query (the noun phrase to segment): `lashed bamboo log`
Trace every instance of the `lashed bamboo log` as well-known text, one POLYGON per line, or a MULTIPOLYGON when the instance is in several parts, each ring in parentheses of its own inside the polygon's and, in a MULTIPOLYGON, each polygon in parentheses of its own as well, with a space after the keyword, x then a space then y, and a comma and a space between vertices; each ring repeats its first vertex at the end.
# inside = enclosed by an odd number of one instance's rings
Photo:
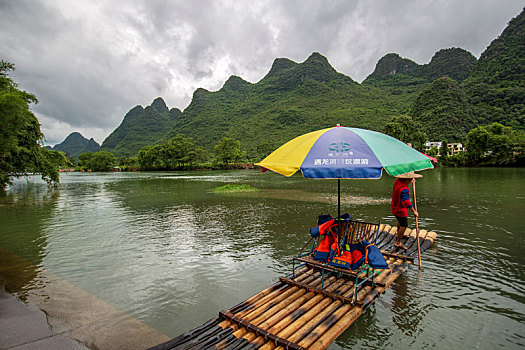
MULTIPOLYGON (((298 291, 292 294, 288 293, 285 299, 284 293, 276 299, 282 300, 281 302, 275 305, 275 299, 268 304, 262 305, 258 310, 264 314, 260 314, 253 312, 244 318, 249 321, 255 325, 257 325, 275 313, 279 313, 282 308, 291 303, 305 293, 303 288, 302 291, 298 291), (251 318, 255 318, 252 321, 251 318)), ((320 284, 321 282, 320 278, 316 278, 312 283, 316 285, 320 284)), ((332 277, 325 282, 329 285, 336 278, 332 277)), ((241 331, 237 332, 236 335, 246 332, 241 331)), ((293 289, 291 288, 287 292, 293 289)))
MULTIPOLYGON (((280 302, 285 299, 292 295, 300 289, 297 287, 287 287, 281 292, 275 295, 270 298, 265 298, 264 303, 259 303, 252 309, 247 312, 242 312, 236 315, 247 319, 252 319, 261 313, 267 311, 280 302)), ((303 282, 308 283, 313 281, 317 281, 321 284, 321 274, 317 272, 312 275, 304 280, 303 282)))
MULTIPOLYGON (((297 291, 291 295, 277 304, 273 307, 265 312, 259 315, 258 317, 251 319, 247 316, 246 319, 251 320, 252 323, 257 324, 268 318, 272 316, 276 313, 281 309, 289 305, 294 301, 302 296, 308 292, 305 289, 297 287, 293 287, 289 289, 291 290, 295 289, 297 291)), ((335 281, 335 277, 331 276, 325 281, 327 284, 335 281)), ((316 286, 321 285, 321 281, 312 285, 316 286)))
MULTIPOLYGON (((269 329, 277 323, 293 312, 316 295, 316 292, 309 292, 299 298, 289 305, 281 310, 271 317, 263 322, 258 324, 259 327, 263 329, 269 329)), ((340 279, 331 284, 330 287, 338 287, 342 285, 345 281, 344 279, 340 279)), ((331 289, 326 288, 327 292, 331 289)))
POLYGON ((328 299, 329 303, 331 299, 329 298, 325 298, 328 299))
MULTIPOLYGON (((292 312, 301 305, 301 301, 305 300, 314 296, 314 293, 303 295, 306 291, 302 289, 303 292, 300 291, 291 296, 280 303, 271 309, 267 311, 250 322, 255 325, 262 329, 266 330, 274 324, 292 312)), ((333 277, 326 281, 329 286, 335 278, 333 277)))
MULTIPOLYGON (((268 303, 276 302, 278 298, 283 298, 290 294, 291 294, 295 291, 288 287, 286 284, 286 287, 281 290, 277 290, 272 292, 264 297, 260 300, 256 301, 251 308, 242 311, 236 314, 240 317, 245 317, 253 313, 260 312, 261 308, 268 307, 268 303)), ((309 282, 313 280, 320 279, 318 278, 322 275, 318 272, 310 274, 307 278, 300 280, 303 282, 309 282)))
MULTIPOLYGON (((350 304, 344 304, 342 307, 342 302, 338 301, 335 301, 323 310, 315 317, 309 322, 302 327, 293 335, 289 339, 295 342, 300 341, 298 345, 308 347, 303 344, 308 344, 310 340, 316 338, 316 327, 327 318, 334 319, 332 318, 337 317, 342 312, 337 309, 341 307, 345 310, 354 307, 350 304), (306 342, 301 340, 301 339, 306 336, 307 338, 306 342)), ((381 282, 385 275, 390 273, 389 269, 384 271, 376 277, 377 282, 381 282)), ((357 300, 360 301, 363 296, 363 292, 364 287, 360 287, 362 288, 358 291, 357 300)), ((350 296, 354 293, 353 289, 346 293, 345 292, 346 296, 350 296)), ((317 331, 323 331, 322 327, 321 329, 317 331)))
POLYGON ((377 245, 378 248, 383 249, 383 247, 389 243, 393 239, 395 239, 397 232, 397 227, 393 226, 394 227, 391 227, 388 233, 385 238, 381 241, 381 243, 377 245))
MULTIPOLYGON (((307 303, 290 315, 282 320, 269 330, 270 332, 274 333, 283 338, 287 338, 291 334, 296 331, 298 325, 289 329, 288 327, 294 322, 307 322, 310 318, 308 314, 315 315, 317 310, 321 310, 332 302, 332 298, 327 298, 320 294, 318 294, 307 303)), ((345 283, 336 289, 335 292, 342 294, 353 288, 354 282, 352 281, 345 281, 345 283)), ((331 288, 326 290, 331 291, 331 288)))

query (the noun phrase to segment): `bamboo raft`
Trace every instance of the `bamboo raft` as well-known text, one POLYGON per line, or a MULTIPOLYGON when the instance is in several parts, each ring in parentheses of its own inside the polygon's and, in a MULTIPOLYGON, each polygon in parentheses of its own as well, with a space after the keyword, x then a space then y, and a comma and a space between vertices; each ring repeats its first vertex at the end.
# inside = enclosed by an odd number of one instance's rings
MULTIPOLYGON (((397 228, 381 224, 376 245, 382 252, 391 270, 374 270, 374 283, 364 283, 355 289, 356 275, 348 271, 344 273, 334 269, 331 274, 327 275, 321 263, 306 258, 301 260, 306 264, 296 270, 293 276, 281 277, 278 282, 226 311, 221 311, 217 317, 210 320, 204 324, 169 341, 151 348, 155 350, 168 349, 226 349, 230 350, 251 349, 273 350, 296 349, 325 349, 357 319, 406 269, 408 264, 412 264, 417 254, 416 230, 407 229, 402 243, 409 248, 405 252, 394 246, 397 228)), ((436 233, 420 230, 419 238, 422 252, 431 247, 436 237, 436 233)))

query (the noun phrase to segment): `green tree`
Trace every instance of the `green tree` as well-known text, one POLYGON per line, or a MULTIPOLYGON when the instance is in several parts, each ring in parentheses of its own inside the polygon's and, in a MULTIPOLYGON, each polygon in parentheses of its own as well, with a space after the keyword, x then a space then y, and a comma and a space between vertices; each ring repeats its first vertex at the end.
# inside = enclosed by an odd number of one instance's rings
POLYGON ((435 157, 438 155, 439 151, 437 147, 432 147, 427 153, 427 155, 435 157))
POLYGON ((206 162, 208 158, 208 155, 206 151, 201 147, 194 147, 193 149, 188 152, 188 154, 187 159, 190 166, 193 167, 195 164, 202 163, 206 162))
POLYGON ((59 184, 59 170, 45 157, 42 145, 43 137, 37 117, 29 110, 29 104, 38 102, 35 96, 19 89, 17 85, 9 76, 9 72, 14 70, 14 64, 1 60, 0 65, 0 189, 5 189, 14 177, 22 176, 31 173, 40 173, 43 179, 50 184, 59 184))
POLYGON ((118 165, 125 166, 136 166, 138 163, 137 157, 129 157, 123 156, 118 159, 118 165))
POLYGON ((143 146, 139 151, 137 157, 139 165, 142 171, 143 170, 151 170, 153 166, 153 159, 151 153, 152 146, 143 146))
POLYGON ((428 140, 427 135, 422 131, 422 125, 418 122, 413 120, 410 116, 404 115, 396 116, 391 118, 390 122, 385 125, 385 133, 405 143, 410 143, 416 150, 423 151, 425 142, 428 140))
POLYGON ((449 154, 448 142, 445 140, 443 140, 441 146, 439 156, 439 163, 440 163, 444 166, 448 165, 448 152, 449 154))
POLYGON ((82 167, 88 167, 95 154, 92 152, 91 152, 80 153, 79 158, 78 165, 82 167))
POLYGON ((55 167, 60 168, 64 168, 73 167, 74 165, 71 159, 66 156, 63 152, 50 150, 43 148, 42 150, 44 158, 49 164, 55 167))
POLYGON ((138 162, 141 170, 160 170, 165 169, 165 165, 162 160, 161 151, 161 146, 157 145, 158 146, 148 146, 142 147, 137 156, 138 162))
POLYGON ((474 165, 478 164, 485 152, 487 152, 489 144, 490 134, 484 126, 480 126, 469 131, 467 135, 466 148, 467 155, 470 163, 474 165))
POLYGON ((144 146, 139 152, 137 158, 140 166, 142 170, 173 170, 186 168, 188 165, 192 167, 197 163, 206 161, 208 156, 206 152, 200 147, 196 146, 191 138, 186 138, 183 134, 179 134, 167 141, 167 142, 153 146, 144 146))
POLYGON ((467 139, 466 146, 469 163, 473 165, 512 165, 518 163, 523 156, 525 137, 523 132, 518 132, 512 128, 498 123, 494 123, 486 126, 481 126, 471 130, 467 135, 467 139))
POLYGON ((241 142, 232 138, 227 138, 225 137, 215 145, 214 150, 215 157, 218 161, 227 165, 234 162, 239 161, 242 155, 241 148, 241 142))
POLYGON ((106 151, 99 151, 94 154, 93 158, 89 161, 88 166, 91 170, 96 171, 109 171, 113 168, 116 163, 116 158, 113 153, 106 151))
POLYGON ((195 145, 191 138, 187 138, 182 134, 177 134, 177 135, 164 144, 160 145, 160 150, 162 159, 164 163, 169 169, 182 168, 184 164, 189 162, 188 156, 190 151, 195 147, 195 145))

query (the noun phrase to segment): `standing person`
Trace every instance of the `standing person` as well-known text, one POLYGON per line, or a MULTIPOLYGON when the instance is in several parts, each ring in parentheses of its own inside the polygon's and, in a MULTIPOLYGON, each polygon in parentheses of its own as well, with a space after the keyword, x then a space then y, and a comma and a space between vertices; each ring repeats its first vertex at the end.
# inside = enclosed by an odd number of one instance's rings
POLYGON ((408 226, 408 209, 411 209, 415 217, 418 217, 418 213, 413 206, 410 200, 409 191, 409 184, 416 181, 415 178, 421 178, 422 174, 417 174, 413 172, 408 173, 397 176, 393 186, 391 206, 391 211, 397 220, 397 239, 394 246, 405 250, 408 248, 400 243, 408 226))

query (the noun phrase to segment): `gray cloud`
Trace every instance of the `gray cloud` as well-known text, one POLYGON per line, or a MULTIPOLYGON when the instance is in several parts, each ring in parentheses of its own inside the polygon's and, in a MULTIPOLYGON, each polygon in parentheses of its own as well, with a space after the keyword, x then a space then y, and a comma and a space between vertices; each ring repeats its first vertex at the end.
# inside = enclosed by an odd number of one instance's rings
POLYGON ((23 89, 35 94, 41 102, 32 108, 40 120, 48 142, 52 144, 62 141, 70 132, 77 131, 100 142, 120 124, 125 113, 137 104, 147 105, 158 96, 162 96, 170 107, 184 108, 189 104, 193 91, 199 87, 217 91, 232 74, 253 82, 260 80, 268 71, 275 57, 285 57, 301 63, 314 51, 322 52, 337 70, 360 82, 372 72, 378 60, 387 53, 394 52, 420 63, 427 63, 437 50, 454 46, 467 49, 477 56, 500 34, 510 19, 522 11, 523 1, 455 0, 424 2, 414 0, 400 1, 356 1, 272 0, 251 2, 203 0, 194 1, 140 0, 117 3, 113 1, 19 0, 0 0, 0 58, 14 62, 17 69, 13 76, 23 89))

